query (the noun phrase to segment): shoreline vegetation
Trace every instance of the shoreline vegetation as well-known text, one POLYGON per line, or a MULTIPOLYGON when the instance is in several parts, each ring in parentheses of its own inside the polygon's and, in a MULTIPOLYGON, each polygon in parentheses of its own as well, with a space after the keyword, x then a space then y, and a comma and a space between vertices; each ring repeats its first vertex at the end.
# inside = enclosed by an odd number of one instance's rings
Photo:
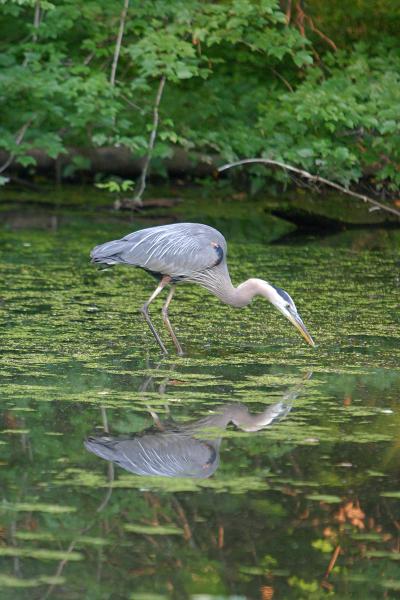
POLYGON ((399 218, 400 154, 400 74, 400 59, 397 34, 400 16, 395 0, 386 0, 374 6, 364 0, 351 7, 333 6, 319 0, 259 0, 250 4, 244 0, 232 0, 222 3, 174 0, 168 3, 157 1, 143 7, 133 7, 129 0, 113 4, 98 0, 78 6, 63 0, 26 2, 6 0, 0 18, 2 121, 0 128, 0 183, 7 187, 13 182, 41 187, 43 181, 70 182, 91 182, 106 189, 130 192, 124 206, 141 205, 148 183, 182 176, 188 184, 204 178, 212 183, 221 165, 248 162, 247 168, 226 173, 227 184, 254 197, 260 192, 277 194, 300 186, 330 186, 372 204, 371 210, 388 211, 399 218), (285 167, 266 169, 262 162, 285 167))

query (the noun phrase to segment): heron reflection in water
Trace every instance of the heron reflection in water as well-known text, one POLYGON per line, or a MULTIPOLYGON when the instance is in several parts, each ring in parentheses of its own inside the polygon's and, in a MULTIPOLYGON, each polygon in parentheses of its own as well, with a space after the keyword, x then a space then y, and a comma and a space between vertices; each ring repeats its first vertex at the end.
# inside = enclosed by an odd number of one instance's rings
POLYGON ((247 306, 255 296, 263 296, 293 324, 309 345, 315 345, 298 312, 294 302, 287 292, 261 279, 251 278, 236 287, 232 284, 226 261, 227 245, 225 238, 219 231, 207 225, 194 223, 178 223, 149 228, 134 232, 121 239, 110 241, 95 247, 91 252, 92 262, 109 266, 123 264, 141 268, 153 275, 160 283, 140 309, 150 329, 162 351, 167 354, 167 350, 151 320, 149 313, 149 306, 165 287, 169 286, 169 292, 162 310, 163 320, 179 355, 184 353, 170 322, 168 311, 177 283, 198 283, 227 304, 237 308, 247 306))
POLYGON ((231 422, 242 430, 248 432, 255 432, 268 427, 288 414, 292 406, 292 401, 298 396, 301 385, 284 395, 282 400, 269 406, 259 414, 251 415, 245 405, 237 403, 220 407, 212 414, 193 422, 181 425, 169 420, 162 422, 152 410, 151 413, 156 425, 133 437, 118 437, 107 435, 89 437, 84 443, 87 449, 98 456, 114 463, 126 470, 138 475, 191 478, 206 478, 211 476, 219 466, 219 452, 223 432, 231 422))

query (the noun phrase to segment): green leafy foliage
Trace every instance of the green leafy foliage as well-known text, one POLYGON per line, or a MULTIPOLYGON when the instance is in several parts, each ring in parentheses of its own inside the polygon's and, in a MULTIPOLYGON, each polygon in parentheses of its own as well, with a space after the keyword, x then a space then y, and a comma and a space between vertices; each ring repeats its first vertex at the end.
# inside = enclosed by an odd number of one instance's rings
POLYGON ((134 182, 131 180, 123 180, 119 181, 114 178, 108 181, 95 184, 99 189, 103 189, 111 193, 116 193, 127 192, 131 191, 134 187, 134 182))
MULTIPOLYGON (((396 188, 400 183, 399 104, 399 57, 390 13, 399 18, 391 0, 364 7, 366 0, 349 10, 313 0, 308 8, 317 25, 334 38, 340 50, 335 52, 311 29, 302 34, 292 21, 288 24, 277 0, 229 0, 223 3, 177 0, 130 4, 124 23, 121 48, 115 50, 123 3, 90 0, 84 3, 5 0, 0 18, 0 81, 2 108, 0 131, 0 149, 27 169, 34 169, 36 161, 33 149, 43 150, 50 158, 62 157, 69 148, 126 147, 138 156, 145 154, 159 78, 166 77, 167 82, 160 108, 160 121, 154 157, 168 157, 176 147, 209 155, 218 153, 223 161, 259 155, 287 161, 348 185, 368 175, 376 187, 396 188), (116 80, 111 79, 112 62, 116 61, 116 80), (364 29, 358 25, 362 15, 365 19, 364 29)), ((84 157, 77 157, 62 172, 68 178, 91 166, 84 157)), ((256 182, 262 170, 250 169, 256 182)), ((275 177, 281 180, 286 176, 279 172, 275 177)))
MULTIPOLYGON (((151 99, 156 80, 163 76, 167 77, 172 103, 178 103, 185 92, 180 83, 195 78, 205 79, 215 76, 218 65, 227 63, 231 53, 246 51, 250 55, 262 54, 293 55, 306 44, 296 30, 285 32, 282 15, 274 0, 261 0, 251 4, 238 0, 222 4, 194 1, 188 3, 177 0, 167 3, 158 1, 142 6, 131 7, 124 24, 123 44, 118 55, 118 70, 115 84, 111 82, 110 75, 122 7, 117 3, 110 4, 104 0, 86 2, 84 8, 70 2, 37 3, 8 0, 0 23, 3 49, 0 79, 5 110, 2 115, 1 148, 15 155, 26 166, 35 160, 26 154, 33 148, 43 149, 51 158, 61 155, 69 145, 124 145, 138 153, 144 152, 146 141, 144 136, 151 113, 151 99), (29 122, 24 139, 16 142, 17 131, 29 122), (39 20, 34 21, 35 7, 39 7, 39 20)), ((177 131, 172 138, 172 143, 179 141, 177 131)))
POLYGON ((302 164, 305 168, 331 179, 338 179, 347 184, 356 181, 370 168, 374 171, 377 184, 390 180, 394 188, 400 184, 400 173, 398 169, 400 158, 399 136, 400 132, 400 118, 396 108, 400 101, 400 58, 393 41, 372 47, 360 42, 352 53, 340 52, 326 56, 324 68, 316 67, 308 71, 306 78, 292 93, 281 94, 278 99, 272 99, 261 107, 258 125, 266 135, 266 143, 263 152, 265 156, 296 164, 302 164))

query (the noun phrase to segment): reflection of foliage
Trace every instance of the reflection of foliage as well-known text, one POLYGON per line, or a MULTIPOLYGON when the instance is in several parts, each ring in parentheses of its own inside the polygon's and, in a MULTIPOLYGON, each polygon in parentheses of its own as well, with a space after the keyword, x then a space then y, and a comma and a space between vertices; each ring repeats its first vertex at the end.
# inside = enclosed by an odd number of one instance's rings
MULTIPOLYGON (((0 549, 2 553, 1 600, 38 600, 52 584, 61 584, 64 598, 107 598, 152 593, 184 600, 195 592, 256 597, 259 591, 290 600, 332 597, 343 599, 393 597, 399 584, 396 539, 398 528, 398 400, 400 389, 397 289, 394 283, 395 258, 392 252, 364 252, 313 244, 293 247, 232 243, 230 250, 235 281, 249 272, 270 272, 271 280, 289 287, 308 311, 322 345, 311 355, 263 302, 242 313, 227 314, 213 298, 207 304, 201 290, 183 289, 178 322, 186 332, 190 355, 176 363, 166 359, 157 371, 144 359, 148 337, 132 306, 152 284, 135 271, 118 270, 99 273, 86 266, 87 251, 100 237, 119 237, 126 224, 108 223, 67 215, 57 231, 5 231, 2 236, 1 280, 2 364, 0 549), (109 502, 102 512, 96 512, 110 486, 105 463, 84 451, 82 440, 102 424, 99 407, 106 407, 111 431, 117 434, 138 432, 150 424, 148 406, 165 417, 167 405, 179 423, 204 416, 223 403, 238 400, 256 410, 276 401, 309 371, 311 362, 315 372, 288 418, 271 429, 252 435, 230 429, 222 440, 220 470, 207 482, 172 480, 169 485, 117 471, 109 502), (337 545, 343 548, 327 579, 332 591, 319 587, 337 545), (52 579, 73 542, 74 546, 60 576, 52 579), (139 386, 151 375, 154 382, 142 393, 139 386), (222 320, 225 340, 221 350, 220 337, 222 320), (382 285, 387 291, 382 303, 382 285)), ((50 597, 61 596, 57 587, 50 597)))
MULTIPOLYGON (((153 591, 186 599, 190 593, 210 593, 226 595, 240 589, 245 593, 257 587, 270 588, 286 598, 323 598, 326 592, 319 587, 331 553, 338 542, 343 550, 326 583, 342 597, 342 580, 352 594, 364 594, 362 585, 371 586, 376 561, 387 560, 387 590, 397 581, 390 564, 397 557, 392 519, 383 502, 373 496, 362 511, 355 501, 342 502, 340 506, 326 503, 322 492, 320 499, 307 500, 308 483, 323 481, 319 452, 312 458, 301 449, 292 448, 284 461, 276 463, 265 446, 271 432, 252 437, 248 435, 226 440, 227 453, 221 467, 222 476, 215 478, 215 491, 193 487, 192 492, 172 492, 165 489, 142 492, 140 488, 153 486, 150 480, 118 475, 110 502, 101 515, 94 517, 93 512, 107 486, 102 464, 90 455, 82 455, 81 441, 97 412, 63 409, 63 420, 59 421, 58 406, 45 403, 29 414, 30 436, 36 460, 28 466, 30 494, 41 497, 41 503, 11 502, 16 492, 11 488, 26 470, 26 460, 15 443, 11 443, 5 459, 13 464, 13 471, 4 471, 4 493, 9 501, 2 513, 1 520, 15 540, 14 548, 9 544, 0 554, 9 554, 22 562, 27 587, 40 587, 63 582, 73 594, 76 581, 82 581, 88 589, 97 590, 93 574, 100 568, 102 590, 125 590, 127 585, 144 592, 153 591), (221 494, 225 482, 239 491, 249 470, 262 485, 266 471, 271 490, 260 495, 243 486, 243 494, 221 494), (55 561, 69 558, 61 579, 52 580, 56 569, 43 559, 55 561), (46 436, 43 422, 54 422, 64 441, 60 448, 60 436, 46 436), (81 479, 78 486, 68 477, 69 465, 80 465, 81 479), (52 506, 59 508, 60 489, 64 507, 78 509, 59 516, 52 506), (64 554, 72 538, 76 544, 72 553, 64 554), (84 536, 78 532, 92 521, 91 530, 84 536), (64 472, 70 485, 57 486, 64 472), (49 473, 44 489, 41 482, 44 468, 49 473), (84 573, 76 560, 79 555, 84 556, 84 573), (52 474, 48 459, 60 472, 52 474), (296 540, 294 549, 290 550, 290 540, 296 540), (292 553, 296 558, 297 568, 293 564, 292 553), (243 472, 237 475, 238 464, 243 472), (64 550, 56 550, 59 543, 64 550)), ((9 572, 0 582, 4 589, 16 587, 18 580, 9 572)), ((286 437, 285 422, 276 427, 275 444, 282 444, 286 437)), ((183 382, 189 374, 186 369, 173 371, 183 382)), ((359 462, 365 454, 352 451, 353 459, 359 462)), ((121 419, 122 413, 114 408, 109 410, 111 425, 114 411, 121 419)), ((334 490, 342 496, 342 488, 338 482, 334 490)), ((165 373, 155 372, 162 382, 165 373)), ((353 477, 350 487, 358 485, 353 477)), ((378 577, 373 585, 382 585, 378 577)), ((330 445, 323 444, 325 453, 330 445)), ((175 490, 181 489, 177 480, 175 490)))

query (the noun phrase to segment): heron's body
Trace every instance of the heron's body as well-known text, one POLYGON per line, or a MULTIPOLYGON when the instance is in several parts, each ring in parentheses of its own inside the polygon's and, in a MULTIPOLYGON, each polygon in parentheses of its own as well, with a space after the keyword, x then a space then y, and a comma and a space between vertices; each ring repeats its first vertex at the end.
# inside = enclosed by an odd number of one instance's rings
MULTIPOLYGON (((158 287, 141 309, 147 322, 162 350, 166 353, 166 349, 151 321, 148 312, 148 306, 162 290, 165 286, 170 285, 171 289, 163 308, 164 321, 179 353, 183 353, 168 318, 168 308, 177 283, 186 282, 199 284, 228 304, 235 307, 242 307, 250 303, 255 295, 263 295, 283 312, 283 302, 286 307, 292 306, 297 316, 297 311, 291 298, 283 291, 260 279, 250 279, 237 287, 233 286, 226 263, 227 245, 224 237, 219 231, 207 225, 192 223, 179 223, 143 229, 132 233, 119 240, 110 241, 95 247, 91 253, 92 262, 109 265, 126 264, 144 269, 159 279, 158 287)), ((313 345, 312 340, 298 316, 302 325, 304 337, 313 345)))
POLYGON ((87 449, 102 458, 114 462, 126 470, 139 475, 174 477, 187 477, 206 478, 213 474, 219 463, 219 451, 220 439, 203 440, 179 430, 167 430, 162 432, 151 431, 135 437, 123 439, 107 435, 89 438, 84 442, 87 449))
POLYGON ((170 277, 173 284, 184 282, 198 283, 209 290, 227 303, 236 306, 244 306, 244 304, 235 302, 234 291, 226 264, 227 246, 225 239, 221 233, 212 227, 202 224, 181 223, 150 228, 131 233, 120 240, 111 241, 94 248, 91 254, 93 262, 100 262, 108 265, 125 264, 142 268, 161 280, 165 276, 170 277), (222 287, 218 282, 224 283, 222 287))
POLYGON ((85 442, 85 448, 104 459, 114 462, 126 470, 139 475, 174 477, 206 478, 211 476, 219 466, 219 453, 222 432, 231 422, 244 431, 255 432, 270 426, 289 412, 292 404, 281 401, 267 407, 262 413, 251 415, 246 406, 239 404, 230 404, 223 407, 213 414, 191 423, 182 425, 174 422, 157 422, 157 430, 153 427, 131 437, 118 437, 107 435, 89 437, 85 442))
POLYGON ((215 229, 206 225, 187 223, 179 223, 148 228, 134 232, 119 240, 108 242, 94 248, 91 254, 94 262, 101 262, 109 265, 119 263, 141 267, 155 274, 166 275, 177 281, 220 264, 226 253, 227 249, 226 242, 222 234, 215 229))

